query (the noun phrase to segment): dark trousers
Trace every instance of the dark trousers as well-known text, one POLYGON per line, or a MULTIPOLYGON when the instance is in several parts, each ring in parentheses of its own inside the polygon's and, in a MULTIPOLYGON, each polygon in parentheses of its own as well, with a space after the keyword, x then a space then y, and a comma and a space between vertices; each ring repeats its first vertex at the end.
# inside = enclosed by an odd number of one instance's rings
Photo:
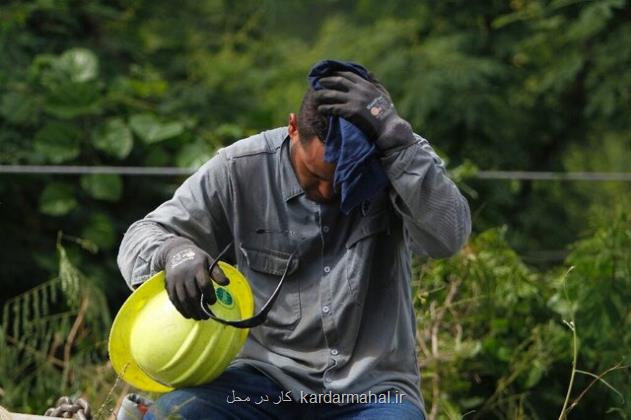
POLYGON ((390 403, 374 398, 365 403, 360 402, 342 405, 329 403, 293 395, 294 399, 276 383, 255 369, 246 366, 228 368, 222 375, 209 384, 195 387, 178 389, 163 395, 153 404, 144 419, 228 419, 243 420, 280 419, 284 420, 295 419, 369 419, 425 420, 422 411, 413 403, 402 398, 392 398, 390 403))

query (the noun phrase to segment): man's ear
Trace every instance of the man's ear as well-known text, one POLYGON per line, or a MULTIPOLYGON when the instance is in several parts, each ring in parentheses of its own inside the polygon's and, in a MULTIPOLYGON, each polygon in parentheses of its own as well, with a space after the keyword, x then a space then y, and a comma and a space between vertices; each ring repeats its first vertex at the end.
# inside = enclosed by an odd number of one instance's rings
POLYGON ((292 141, 297 141, 298 139, 298 126, 297 117, 295 113, 290 113, 288 119, 288 132, 290 137, 292 141))

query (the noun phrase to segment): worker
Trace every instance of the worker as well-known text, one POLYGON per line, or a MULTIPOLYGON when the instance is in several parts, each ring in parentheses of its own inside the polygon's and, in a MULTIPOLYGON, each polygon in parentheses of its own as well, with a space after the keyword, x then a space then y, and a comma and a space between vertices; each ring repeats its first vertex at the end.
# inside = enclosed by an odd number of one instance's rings
POLYGON ((471 226, 469 207, 428 141, 414 133, 409 123, 399 116, 385 87, 361 65, 325 59, 314 66, 309 75, 310 84, 297 114, 289 113, 287 126, 265 131, 221 149, 175 191, 173 197, 130 226, 121 243, 117 262, 128 285, 134 289, 159 270, 166 270, 165 286, 171 301, 184 317, 205 321, 209 314, 200 303, 212 304, 216 299, 211 281, 223 285, 229 281, 216 264, 209 274, 208 268, 220 251, 229 246, 222 259, 236 265, 250 283, 257 307, 261 307, 285 275, 286 280, 264 324, 252 329, 244 347, 226 371, 209 384, 175 390, 161 396, 150 408, 145 418, 167 418, 216 419, 309 418, 424 419, 425 414, 416 349, 416 324, 411 292, 411 254, 434 258, 447 258, 458 252, 469 237, 471 226))

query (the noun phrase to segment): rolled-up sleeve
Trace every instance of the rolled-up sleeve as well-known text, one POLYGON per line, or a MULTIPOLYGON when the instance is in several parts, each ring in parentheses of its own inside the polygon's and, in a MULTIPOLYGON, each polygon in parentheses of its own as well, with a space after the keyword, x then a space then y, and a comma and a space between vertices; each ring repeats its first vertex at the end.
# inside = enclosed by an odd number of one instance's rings
POLYGON ((227 204, 230 199, 230 182, 227 162, 222 153, 218 153, 183 183, 175 192, 172 198, 161 205, 142 219, 132 224, 123 237, 117 257, 118 266, 127 284, 133 289, 163 267, 158 267, 155 256, 158 249, 168 238, 181 237, 189 239, 213 257, 230 241, 230 230, 227 218, 227 204))
POLYGON ((381 159, 392 185, 391 201, 403 220, 407 239, 413 252, 418 255, 429 256, 433 258, 446 258, 458 252, 466 242, 471 232, 471 220, 469 207, 467 201, 447 174, 442 162, 426 139, 415 134, 417 141, 409 146, 389 153, 381 159))

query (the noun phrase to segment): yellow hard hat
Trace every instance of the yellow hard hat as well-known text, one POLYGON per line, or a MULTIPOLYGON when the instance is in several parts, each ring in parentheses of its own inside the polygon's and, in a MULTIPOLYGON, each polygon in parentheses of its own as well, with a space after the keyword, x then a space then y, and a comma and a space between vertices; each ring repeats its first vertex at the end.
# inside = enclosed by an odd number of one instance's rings
POLYGON ((226 325, 233 321, 235 326, 252 316, 254 307, 253 295, 248 282, 236 268, 220 260, 219 266, 230 281, 228 286, 218 286, 214 284, 217 300, 210 308, 213 319, 199 321, 184 318, 170 301, 164 283, 164 272, 159 272, 146 281, 132 293, 122 306, 114 320, 109 337, 109 352, 112 365, 117 374, 129 384, 141 390, 161 393, 185 386, 194 386, 209 382, 221 374, 241 349, 250 329, 226 325))

